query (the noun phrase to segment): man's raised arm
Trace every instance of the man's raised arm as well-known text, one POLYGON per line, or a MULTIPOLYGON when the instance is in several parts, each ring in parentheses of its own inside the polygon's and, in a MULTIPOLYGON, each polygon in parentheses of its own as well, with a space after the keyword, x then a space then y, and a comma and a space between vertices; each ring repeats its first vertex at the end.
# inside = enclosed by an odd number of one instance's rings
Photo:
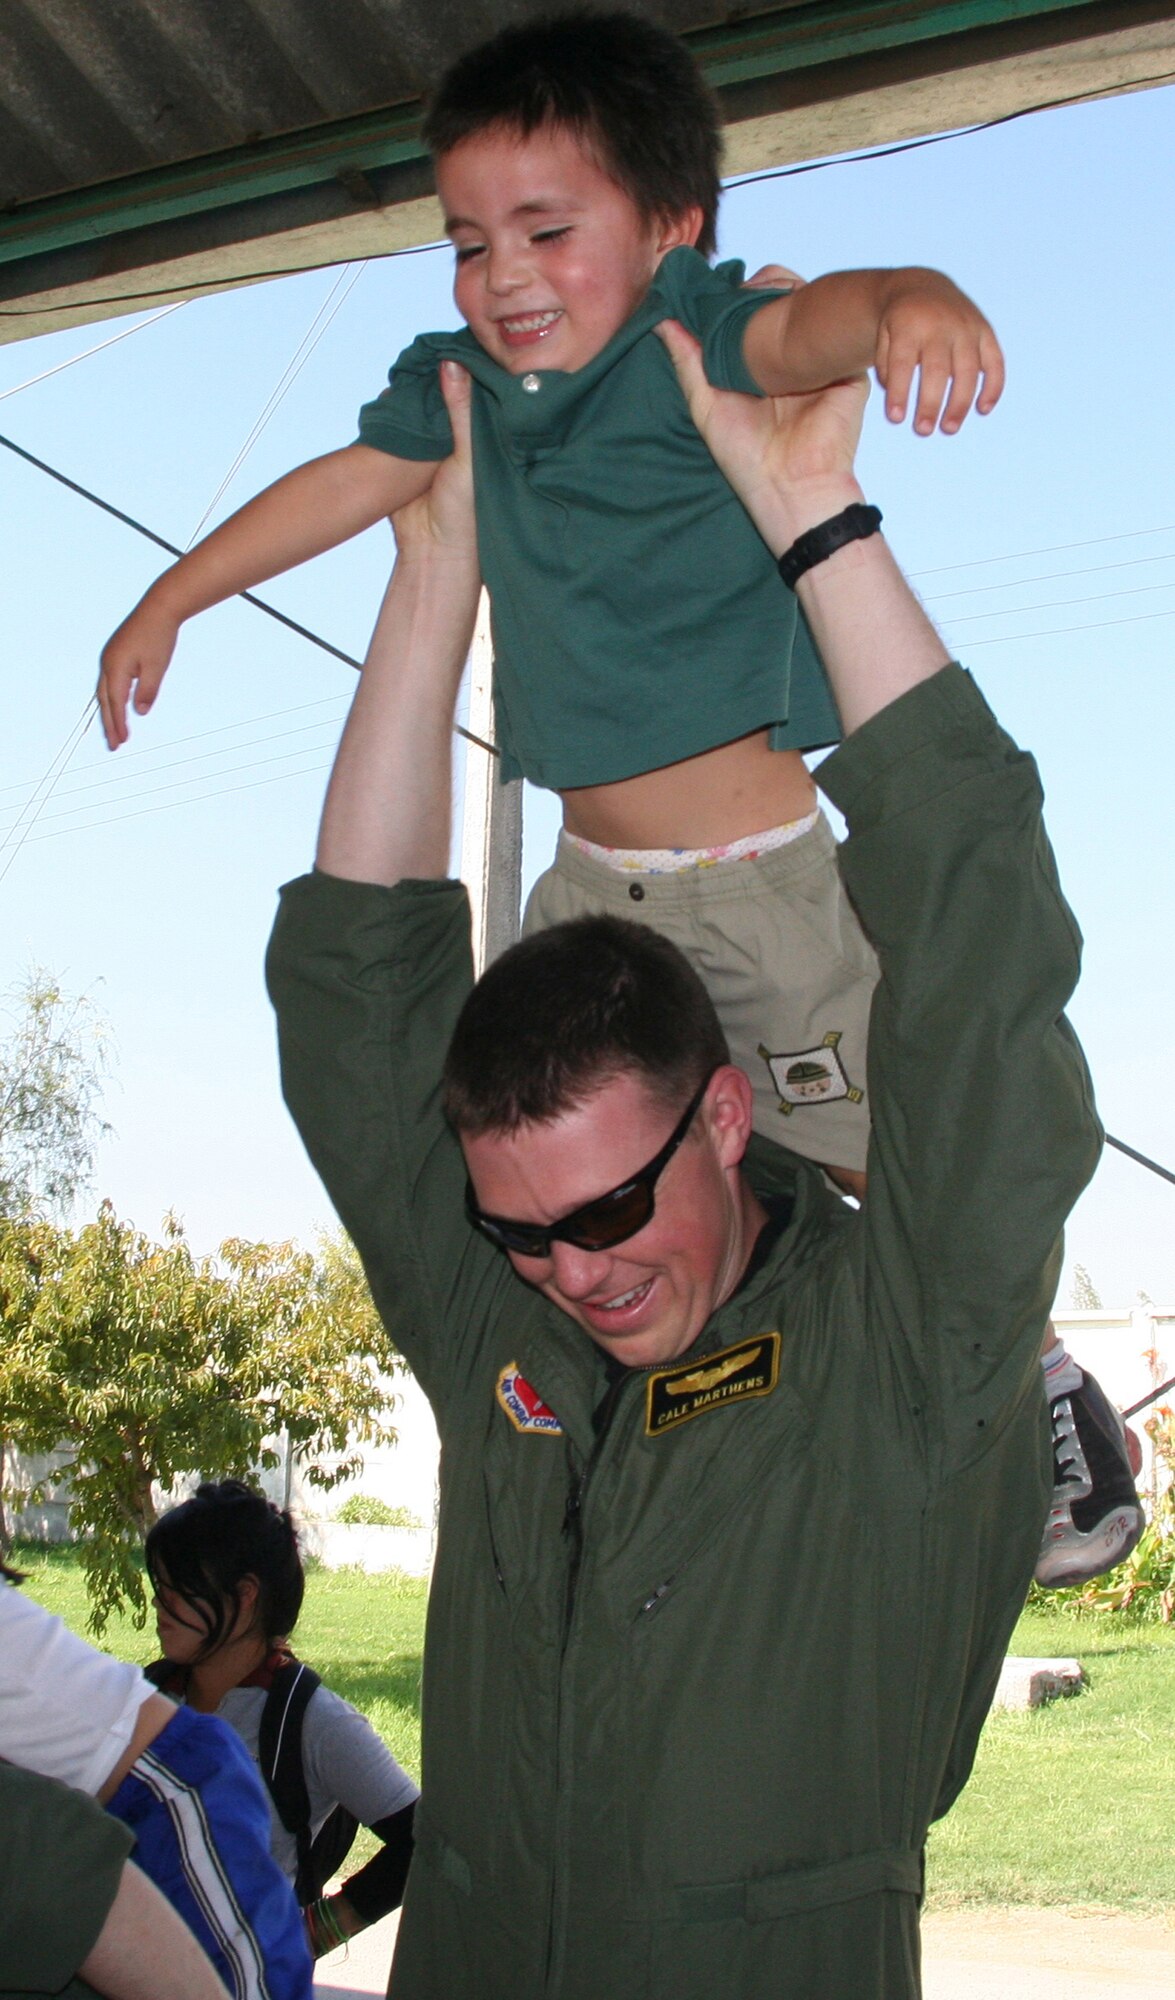
POLYGON ((316 858, 319 871, 345 879, 391 887, 403 878, 438 879, 447 875, 450 835, 452 718, 456 693, 471 640, 480 584, 473 524, 469 377, 454 363, 442 365, 442 386, 454 429, 455 453, 441 467, 428 492, 395 517, 398 556, 335 761, 324 808, 316 858))
MULTIPOLYGON (((1057 1274, 1060 1229, 1097 1159, 1100 1135, 1084 1060, 1062 1014, 1079 972, 1080 935, 1062 897, 1041 816, 1041 789, 1034 763, 999 727, 977 690, 950 658, 878 533, 870 532, 814 562, 793 581, 827 668, 848 741, 820 767, 819 781, 850 827, 840 858, 846 888, 881 964, 870 1016, 867 1089, 872 1127, 863 1228, 855 1242, 868 1264, 867 1294, 884 1345, 908 1349, 919 1405, 931 1408, 945 1464, 973 1455, 1029 1392, 1040 1406, 1039 1346, 1057 1274)), ((670 321, 660 328, 700 432, 770 547, 783 555, 815 529, 817 557, 839 515, 864 500, 851 469, 867 392, 861 379, 812 395, 758 399, 714 390, 704 380, 693 338, 670 321)))
POLYGON ((377 1309, 438 1410, 445 1406, 459 1357, 467 1267, 497 1262, 495 1252, 470 1232, 463 1213, 464 1166, 441 1109, 440 1074, 452 1026, 471 982, 468 904, 460 885, 448 880, 453 703, 472 633, 479 588, 469 451, 469 381, 462 370, 445 369, 442 380, 455 435, 455 454, 441 465, 428 493, 393 518, 400 551, 335 762, 322 819, 315 871, 285 886, 267 960, 269 989, 278 1017, 283 1093, 309 1154, 362 1258, 377 1309))
MULTIPOLYGON (((714 389, 705 379, 697 341, 672 320, 658 329, 673 361, 693 417, 715 459, 777 558, 803 537, 865 499, 852 469, 869 387, 863 376, 812 394, 759 399, 714 389)), ((902 694, 938 672, 950 657, 901 573, 882 536, 849 541, 803 572, 795 587, 825 665, 847 736, 902 694)))

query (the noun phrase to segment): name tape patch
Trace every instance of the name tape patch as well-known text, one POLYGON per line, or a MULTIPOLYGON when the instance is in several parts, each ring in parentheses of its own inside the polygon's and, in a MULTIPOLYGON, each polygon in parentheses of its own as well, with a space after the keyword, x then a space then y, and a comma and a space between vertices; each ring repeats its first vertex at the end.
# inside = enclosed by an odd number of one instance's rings
POLYGON ((516 1362, 511 1362, 499 1373, 496 1385, 497 1400, 517 1431, 562 1436, 563 1428, 558 1418, 520 1373, 516 1362))
POLYGON ((776 1331, 759 1335, 698 1362, 653 1374, 646 1387, 646 1436, 659 1436, 702 1413, 739 1401, 768 1395, 777 1386, 782 1336, 776 1331))

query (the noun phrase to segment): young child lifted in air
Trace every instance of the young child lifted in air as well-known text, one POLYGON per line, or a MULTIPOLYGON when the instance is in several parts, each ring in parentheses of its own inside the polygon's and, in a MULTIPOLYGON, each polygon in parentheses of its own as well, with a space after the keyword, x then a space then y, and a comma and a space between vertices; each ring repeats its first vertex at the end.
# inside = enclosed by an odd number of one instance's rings
MULTIPOLYGON (((360 441, 296 469, 247 504, 160 577, 104 649, 98 693, 108 743, 125 741, 129 698, 140 715, 152 706, 184 619, 369 527, 424 491, 452 442, 437 371, 447 357, 472 373, 479 552, 492 607, 498 740, 503 779, 521 774, 563 795, 566 832, 596 849, 726 851, 747 842, 774 855, 772 928, 781 894, 812 928, 806 879, 813 869, 839 902, 830 839, 821 827, 798 854, 779 845, 816 807, 801 751, 838 740, 840 723, 802 618, 781 619, 777 565, 695 429, 655 325, 673 317, 701 338, 708 377, 720 387, 779 394, 811 390, 876 365, 891 419, 903 418, 917 377, 915 429, 956 431, 975 401, 990 409, 1003 386, 1002 356, 987 321, 945 276, 921 269, 840 273, 786 289, 745 288, 741 265, 713 268, 721 145, 717 106, 685 45, 657 25, 623 15, 573 15, 504 32, 458 61, 439 86, 424 126, 456 261, 455 298, 466 328, 419 338, 394 365, 387 390, 360 413, 360 441)), ((846 984, 859 989, 851 1025, 843 1002, 800 1025, 794 948, 765 981, 789 1012, 726 1022, 739 1059, 757 1079, 764 1123, 794 1148, 840 1170, 862 1170, 868 1121, 859 1106, 872 959, 853 927, 846 984), (849 1080, 840 1096, 818 1098, 820 1077, 769 1074, 759 1050, 830 1049, 825 1061, 849 1080)), ((660 922, 652 867, 622 886, 625 912, 660 922)), ((593 874, 593 854, 569 845, 559 861, 593 874)))
MULTIPOLYGON (((184 619, 358 533, 424 491, 453 442, 437 374, 445 358, 471 372, 479 555, 492 606, 497 731, 503 779, 523 775, 562 794, 565 821, 556 858, 528 904, 527 928, 597 909, 616 910, 665 930, 692 958, 714 995, 736 1060, 753 1078, 757 1126, 861 1192, 868 1131, 864 1048, 876 962, 841 892, 832 836, 800 752, 837 740, 840 722, 802 616, 780 621, 781 573, 694 427, 656 325, 675 319, 700 340, 707 377, 715 387, 769 395, 799 394, 874 368, 893 422, 912 412, 917 433, 956 432, 972 407, 989 412, 1003 389, 1003 357, 987 320, 946 276, 920 268, 834 273, 804 286, 784 272, 748 288, 737 263, 713 269, 721 145, 717 105, 682 42, 632 15, 573 15, 505 30, 458 61, 441 82, 423 126, 456 259, 455 298, 466 328, 419 338, 393 367, 388 388, 361 412, 359 441, 279 479, 165 573, 105 647, 98 692, 108 743, 125 741, 128 700, 141 715, 152 706, 184 619)), ((877 511, 856 504, 797 546, 785 582, 879 522, 877 511)))

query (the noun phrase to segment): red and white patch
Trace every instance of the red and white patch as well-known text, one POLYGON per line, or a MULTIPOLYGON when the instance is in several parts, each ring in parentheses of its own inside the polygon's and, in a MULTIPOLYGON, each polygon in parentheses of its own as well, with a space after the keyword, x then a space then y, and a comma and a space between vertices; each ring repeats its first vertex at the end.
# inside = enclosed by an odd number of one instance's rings
POLYGON ((496 1389, 497 1400, 518 1431, 562 1435, 563 1428, 555 1413, 545 1404, 534 1389, 519 1372, 517 1364, 513 1362, 502 1370, 497 1380, 496 1389))

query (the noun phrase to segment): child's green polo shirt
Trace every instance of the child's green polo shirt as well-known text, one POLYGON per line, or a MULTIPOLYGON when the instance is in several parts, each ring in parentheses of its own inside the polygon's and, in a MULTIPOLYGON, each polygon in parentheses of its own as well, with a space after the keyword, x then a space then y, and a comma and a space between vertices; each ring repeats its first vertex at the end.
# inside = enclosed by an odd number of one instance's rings
POLYGON ((839 739, 840 721, 810 634, 765 545, 691 421, 668 354, 651 330, 662 318, 676 317, 702 340, 707 377, 717 386, 758 394, 741 355, 744 325, 773 292, 740 290, 745 267, 736 261, 712 269, 693 249, 677 248, 664 259, 643 304, 594 360, 575 373, 544 369, 513 376, 486 355, 468 329, 420 336, 396 362, 384 393, 360 412, 360 441, 411 460, 442 458, 453 446, 437 373, 442 358, 457 358, 474 376, 473 430, 479 550, 492 606, 497 727, 503 780, 522 775, 558 790, 620 780, 686 758, 768 725, 774 748, 810 748, 839 739))

